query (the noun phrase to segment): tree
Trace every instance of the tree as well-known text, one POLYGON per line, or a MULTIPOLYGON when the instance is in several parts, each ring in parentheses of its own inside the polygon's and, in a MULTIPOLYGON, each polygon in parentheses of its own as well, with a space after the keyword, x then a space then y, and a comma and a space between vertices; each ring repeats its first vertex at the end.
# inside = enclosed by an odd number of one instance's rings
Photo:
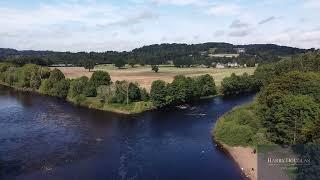
POLYGON ((100 100, 100 101, 104 103, 108 103, 111 102, 112 98, 115 97, 116 90, 116 86, 113 84, 108 86, 104 85, 100 86, 97 88, 97 96, 100 100))
POLYGON ((95 62, 91 60, 88 60, 83 62, 83 66, 84 68, 89 70, 89 73, 92 68, 93 70, 96 64, 95 62))
POLYGON ((128 60, 128 63, 133 69, 136 63, 137 64, 136 60, 132 58, 128 60))
POLYGON ((141 93, 140 91, 141 96, 141 100, 143 101, 147 101, 151 98, 150 97, 146 89, 145 88, 141 89, 141 93))
POLYGON ((159 69, 160 68, 156 65, 153 65, 151 66, 152 70, 153 71, 157 73, 158 73, 159 69))
POLYGON ((198 96, 201 97, 216 95, 217 93, 216 86, 213 77, 208 74, 200 76, 195 79, 196 88, 198 88, 198 96))
POLYGON ((88 77, 83 76, 83 77, 78 78, 73 80, 70 82, 70 86, 68 94, 69 97, 73 98, 80 95, 84 95, 85 94, 85 90, 88 85, 88 81, 89 81, 88 77))
POLYGON ((124 67, 126 63, 121 57, 120 59, 119 59, 114 62, 115 66, 115 67, 119 68, 119 69, 124 67))
POLYGON ((50 72, 50 75, 48 79, 44 79, 41 84, 40 88, 40 92, 44 94, 47 94, 51 96, 55 96, 61 98, 66 98, 68 93, 69 87, 70 84, 68 80, 66 80, 63 74, 60 70, 56 69, 54 69, 54 70, 50 72))
POLYGON ((167 103, 166 98, 167 94, 166 89, 166 83, 164 81, 160 80, 157 80, 152 82, 150 94, 151 98, 151 100, 156 107, 162 107, 166 105, 167 103))
POLYGON ((187 102, 192 96, 190 89, 191 90, 189 85, 188 80, 185 76, 179 75, 177 76, 175 76, 173 81, 172 83, 168 85, 168 94, 170 98, 171 102, 167 102, 167 103, 174 104, 179 104, 187 102))
POLYGON ((116 81, 115 84, 115 94, 112 100, 112 101, 116 103, 120 103, 125 104, 123 103, 129 104, 129 82, 125 81, 116 81))
POLYGON ((84 95, 87 97, 96 97, 97 95, 97 88, 95 84, 91 81, 90 80, 87 84, 87 85, 84 90, 84 95))
POLYGON ((268 137, 274 142, 281 144, 303 144, 319 140, 320 136, 319 130, 320 128, 320 106, 315 101, 312 97, 301 95, 293 96, 295 95, 288 95, 284 96, 277 100, 277 104, 267 109, 266 114, 266 118, 264 122, 267 128, 268 132, 268 137))
POLYGON ((130 102, 140 101, 141 99, 141 92, 138 84, 134 83, 129 83, 129 87, 128 91, 129 91, 128 93, 130 102))
POLYGON ((54 69, 50 72, 49 80, 51 81, 55 81, 53 82, 58 81, 59 81, 65 78, 64 74, 58 69, 56 68, 54 69))
POLYGON ((111 80, 110 76, 107 72, 103 71, 95 71, 92 75, 90 79, 90 81, 95 88, 96 88, 102 85, 110 85, 112 83, 111 80))

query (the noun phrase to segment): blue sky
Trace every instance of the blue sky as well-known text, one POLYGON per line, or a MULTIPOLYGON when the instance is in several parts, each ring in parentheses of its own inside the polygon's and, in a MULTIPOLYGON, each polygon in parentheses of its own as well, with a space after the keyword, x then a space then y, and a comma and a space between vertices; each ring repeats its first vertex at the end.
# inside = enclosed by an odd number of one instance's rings
POLYGON ((42 50, 74 51, 100 51, 115 50, 119 51, 128 50, 145 45, 160 43, 174 43, 227 42, 237 44, 270 43, 306 48, 320 48, 320 0, 197 0, 108 0, 35 0, 31 1, 19 0, 1 0, 0 5, 0 47, 7 48, 42 50))

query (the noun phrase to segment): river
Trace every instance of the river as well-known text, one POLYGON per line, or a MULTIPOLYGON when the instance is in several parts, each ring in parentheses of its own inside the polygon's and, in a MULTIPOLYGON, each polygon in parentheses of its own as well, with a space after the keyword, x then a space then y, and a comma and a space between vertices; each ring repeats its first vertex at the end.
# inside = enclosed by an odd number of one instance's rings
POLYGON ((148 179, 174 180, 183 179, 226 179, 231 180, 243 179, 239 169, 232 159, 216 148, 211 136, 211 130, 216 120, 223 114, 238 105, 251 101, 254 96, 248 96, 230 99, 214 98, 197 102, 186 109, 167 109, 148 112, 137 115, 122 115, 74 106, 62 100, 27 92, 19 92, 7 87, 0 86, 0 179, 24 179, 28 180, 43 179, 63 179, 67 180, 76 179, 148 179))

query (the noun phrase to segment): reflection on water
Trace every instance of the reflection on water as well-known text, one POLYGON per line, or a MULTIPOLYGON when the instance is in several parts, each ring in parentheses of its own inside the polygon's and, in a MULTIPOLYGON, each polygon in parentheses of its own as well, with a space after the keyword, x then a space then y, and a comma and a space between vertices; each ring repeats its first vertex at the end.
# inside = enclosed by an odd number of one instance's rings
POLYGON ((29 93, 17 92, 11 89, 0 86, 0 178, 9 179, 14 177, 18 179, 210 179, 214 178, 221 179, 241 179, 240 173, 233 162, 221 152, 217 150, 211 140, 210 131, 218 117, 235 106, 252 100, 252 96, 235 99, 224 100, 218 97, 214 99, 198 102, 185 109, 167 109, 145 113, 138 115, 121 115, 73 106, 66 102, 55 98, 29 93))

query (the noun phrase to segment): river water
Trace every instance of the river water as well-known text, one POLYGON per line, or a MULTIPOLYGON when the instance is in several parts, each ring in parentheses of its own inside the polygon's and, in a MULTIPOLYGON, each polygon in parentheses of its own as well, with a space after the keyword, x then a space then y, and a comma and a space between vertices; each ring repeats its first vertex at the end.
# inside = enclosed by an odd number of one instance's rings
POLYGON ((202 180, 209 179, 243 179, 239 169, 231 159, 217 148, 211 137, 211 131, 218 117, 236 106, 251 101, 253 96, 229 99, 215 98, 196 102, 186 109, 178 109, 174 108, 143 113, 138 115, 122 115, 74 106, 62 100, 32 93, 18 92, 10 88, 0 86, 0 179, 25 179, 29 180, 46 179, 63 179, 67 180, 76 179, 147 179, 176 180, 181 179, 185 180, 190 179, 202 180))

